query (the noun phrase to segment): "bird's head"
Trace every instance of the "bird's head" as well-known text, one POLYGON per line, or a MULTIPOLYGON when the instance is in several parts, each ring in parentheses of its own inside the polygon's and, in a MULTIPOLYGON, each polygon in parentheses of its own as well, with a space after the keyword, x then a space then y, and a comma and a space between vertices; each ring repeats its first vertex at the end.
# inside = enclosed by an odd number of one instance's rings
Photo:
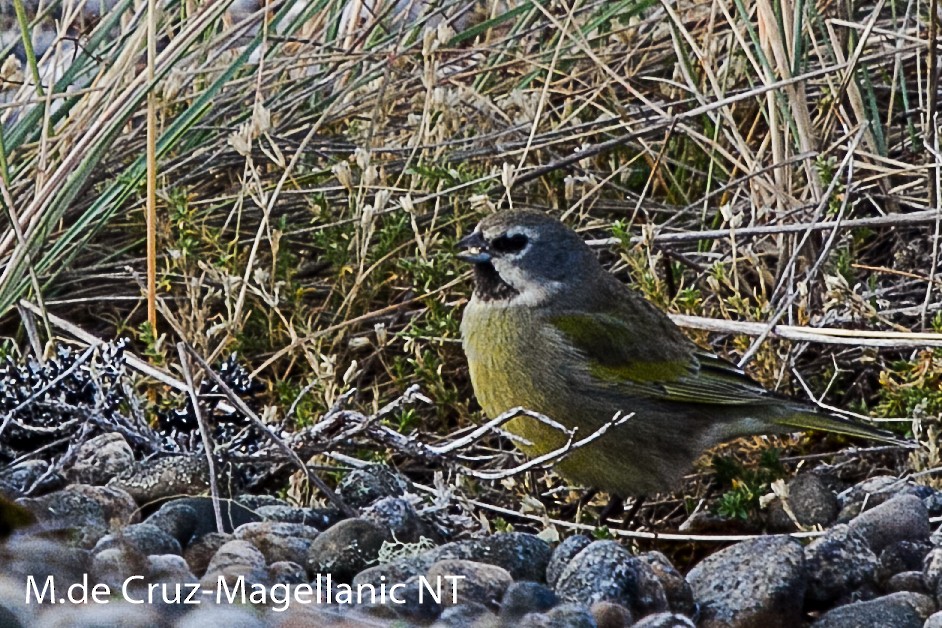
POLYGON ((474 232, 460 240, 458 245, 462 250, 457 257, 474 265, 475 295, 479 300, 501 304, 541 305, 561 295, 571 298, 594 286, 602 270, 595 255, 577 234, 558 220, 540 212, 525 210, 514 210, 491 215, 480 222, 474 232))

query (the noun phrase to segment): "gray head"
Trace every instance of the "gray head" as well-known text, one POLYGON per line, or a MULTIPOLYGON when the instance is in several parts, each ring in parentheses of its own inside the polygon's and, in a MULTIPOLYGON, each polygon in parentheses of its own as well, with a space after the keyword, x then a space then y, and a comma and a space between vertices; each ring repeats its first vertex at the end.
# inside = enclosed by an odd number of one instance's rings
POLYGON ((540 212, 528 210, 514 210, 491 215, 480 222, 475 231, 457 243, 464 250, 457 257, 474 264, 475 296, 480 300, 515 304, 538 305, 560 294, 575 296, 583 290, 592 290, 603 271, 595 255, 578 234, 556 219, 540 212))

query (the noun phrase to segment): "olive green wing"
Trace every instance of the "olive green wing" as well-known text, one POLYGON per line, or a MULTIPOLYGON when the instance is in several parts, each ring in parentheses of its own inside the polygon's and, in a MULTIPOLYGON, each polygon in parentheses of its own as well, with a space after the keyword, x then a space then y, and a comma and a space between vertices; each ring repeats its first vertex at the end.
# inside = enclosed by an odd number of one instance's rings
POLYGON ((725 360, 696 346, 664 315, 665 325, 658 319, 653 326, 641 326, 642 333, 627 324, 621 317, 605 313, 579 313, 571 312, 553 317, 550 322, 566 341, 587 359, 589 372, 602 386, 615 388, 629 395, 657 399, 667 402, 702 404, 722 406, 751 406, 756 408, 756 415, 767 421, 768 430, 756 430, 754 423, 740 432, 730 433, 730 437, 752 433, 785 432, 807 430, 819 430, 896 444, 910 445, 891 433, 834 415, 817 411, 813 406, 772 393, 754 381, 742 370, 725 360))
POLYGON ((738 405, 770 403, 780 401, 748 377, 744 372, 725 360, 698 348, 671 323, 671 328, 637 330, 619 317, 605 313, 566 313, 552 318, 550 322, 575 349, 587 358, 589 374, 608 385, 624 389, 629 393, 670 401, 724 405, 738 405))

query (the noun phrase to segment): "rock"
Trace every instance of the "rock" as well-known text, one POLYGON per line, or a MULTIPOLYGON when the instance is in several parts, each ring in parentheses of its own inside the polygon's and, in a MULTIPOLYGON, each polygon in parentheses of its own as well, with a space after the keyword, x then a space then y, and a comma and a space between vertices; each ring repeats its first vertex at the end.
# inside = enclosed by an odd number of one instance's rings
POLYGON ((465 559, 500 566, 507 570, 515 580, 543 581, 551 554, 550 546, 546 542, 532 534, 513 532, 496 534, 481 538, 448 543, 435 548, 420 556, 424 559, 434 562, 447 559, 465 559))
POLYGON ((268 585, 268 574, 265 559, 261 552, 250 543, 242 540, 231 540, 220 547, 207 567, 205 575, 201 578, 201 583, 204 587, 211 588, 216 587, 219 577, 223 578, 231 586, 240 576, 244 576, 246 585, 257 583, 268 585))
POLYGON ((131 576, 147 574, 147 557, 131 547, 110 547, 97 552, 93 557, 90 572, 90 579, 97 583, 103 583, 110 587, 112 591, 120 591, 124 582, 131 576))
POLYGON ((92 551, 97 552, 113 547, 129 546, 145 556, 155 554, 182 554, 182 548, 177 540, 156 526, 144 523, 127 526, 100 539, 92 551))
POLYGON ((434 561, 426 557, 409 557, 388 563, 376 565, 360 571, 353 579, 352 583, 354 587, 364 584, 370 584, 377 587, 384 584, 404 582, 413 577, 425 574, 434 561))
POLYGON ((528 613, 539 613, 549 610, 559 602, 555 593, 545 586, 535 582, 522 581, 511 583, 504 593, 500 603, 499 619, 504 625, 511 625, 528 613))
POLYGON ((35 628, 99 628, 105 626, 120 626, 124 628, 150 628, 161 624, 154 608, 144 604, 138 605, 116 601, 106 604, 99 604, 77 605, 68 604, 51 607, 41 614, 39 621, 35 624, 35 628))
POLYGON ((789 536, 768 536, 740 542, 713 554, 696 565, 688 574, 687 579, 692 586, 694 597, 700 608, 700 618, 698 625, 702 628, 729 627, 789 628, 800 624, 804 597, 806 588, 804 559, 801 544, 789 536))
POLYGON ((205 456, 200 454, 181 456, 171 456, 153 459, 137 464, 119 476, 113 478, 108 482, 108 486, 125 490, 139 505, 149 504, 167 498, 199 494, 209 490, 208 468, 205 456))
POLYGON ((630 610, 633 617, 639 618, 649 614, 665 611, 669 608, 665 591, 653 569, 647 562, 631 554, 615 541, 596 541, 584 549, 570 561, 557 580, 555 591, 561 600, 574 603, 591 604, 601 601, 613 602, 624 606, 630 610))
POLYGON ((490 611, 485 605, 478 602, 469 602, 445 608, 431 628, 466 628, 471 626, 484 628, 489 627, 495 628, 499 625, 497 616, 490 611))
MULTIPOLYGON (((440 604, 416 576, 403 583, 405 586, 396 590, 395 595, 397 600, 383 603, 378 599, 356 608, 356 614, 365 614, 373 618, 387 620, 404 620, 409 625, 425 625, 436 620, 440 615, 443 609, 443 604, 451 601, 450 590, 443 586, 440 604)), ((400 622, 389 622, 393 625, 399 625, 400 622)), ((376 621, 366 624, 374 625, 376 621)), ((386 621, 381 623, 386 626, 386 621)))
POLYGON ((42 527, 51 530, 75 530, 79 535, 78 544, 83 547, 91 547, 110 530, 138 520, 137 506, 125 492, 112 488, 75 484, 52 493, 36 498, 22 498, 16 501, 35 514, 42 527))
POLYGON ((925 586, 923 579, 923 575, 921 571, 902 571, 891 576, 886 582, 883 589, 888 593, 906 591, 924 594, 929 594, 930 592, 925 586))
POLYGON ((48 469, 48 463, 42 460, 27 460, 6 468, 0 471, 0 487, 12 498, 20 496, 45 474, 48 469))
POLYGON ((922 628, 942 628, 942 612, 936 612, 928 617, 922 628))
POLYGON ((69 584, 80 581, 83 575, 89 572, 92 554, 86 550, 68 546, 56 541, 30 536, 13 536, 0 545, 0 561, 3 576, 16 578, 21 587, 27 576, 33 576, 38 583, 52 575, 57 581, 69 584))
POLYGON ((288 561, 302 564, 306 562, 310 546, 319 533, 317 529, 307 525, 266 521, 245 524, 239 527, 233 534, 233 538, 249 541, 262 552, 268 563, 283 561, 288 561))
POLYGON ((337 488, 338 494, 345 503, 354 508, 363 508, 383 497, 399 497, 413 490, 412 482, 385 464, 373 464, 350 472, 342 479, 337 488))
POLYGON ((519 628, 598 628, 595 619, 589 610, 581 604, 567 603, 557 606, 543 614, 532 613, 524 617, 518 624, 519 628))
POLYGON ((553 551, 549 562, 546 569, 546 582, 551 587, 555 586, 559 576, 571 559, 593 542, 592 539, 584 535, 573 535, 563 540, 553 551))
MULTIPOLYGON (((827 526, 835 520, 839 511, 838 499, 826 480, 816 473, 802 473, 787 483, 787 505, 796 520, 802 527, 827 526)), ((793 532, 798 528, 787 512, 785 506, 777 498, 769 507, 769 527, 778 532, 793 532)))
POLYGON ((149 582, 185 583, 196 583, 198 580, 195 575, 191 572, 187 563, 182 556, 175 554, 165 554, 161 555, 151 555, 147 557, 148 566, 146 571, 149 582))
POLYGON ((924 558, 933 547, 928 541, 901 541, 887 546, 880 554, 877 572, 877 580, 883 584, 894 575, 906 571, 921 570, 924 558))
POLYGON ((878 506, 864 512, 852 520, 849 527, 851 533, 859 534, 867 541, 874 553, 880 553, 886 546, 902 541, 928 541, 930 535, 928 512, 922 501, 913 495, 902 495, 888 500, 878 506))
POLYGON ((656 551, 651 551, 639 555, 638 558, 650 565, 664 589, 670 610, 678 614, 693 616, 696 610, 690 585, 687 581, 674 567, 667 557, 656 551))
POLYGON ((250 510, 257 511, 259 508, 272 506, 279 507, 290 507, 290 504, 284 500, 271 495, 263 494, 257 495, 244 493, 233 498, 235 501, 250 510))
POLYGON ((814 628, 888 628, 922 628, 925 621, 935 609, 932 599, 927 596, 908 592, 900 592, 867 601, 856 602, 835 608, 823 615, 813 624, 814 628))
POLYGON ((267 505, 254 509, 255 513, 264 520, 301 524, 314 527, 322 531, 344 519, 344 516, 338 510, 329 508, 300 508, 278 505, 267 505))
POLYGON ((184 552, 183 556, 189 566, 192 572, 200 578, 206 571, 207 567, 215 554, 223 545, 232 539, 232 535, 228 534, 211 533, 203 536, 198 540, 191 543, 184 552))
POLYGON ((659 613, 654 615, 651 615, 632 625, 632 628, 696 628, 696 624, 688 617, 684 615, 675 613, 659 613))
POLYGON ((927 590, 931 591, 935 590, 940 579, 940 574, 942 574, 942 548, 936 547, 929 551, 923 560, 923 579, 927 590))
POLYGON ((433 536, 429 529, 421 519, 412 504, 403 499, 394 497, 384 497, 375 501, 363 511, 361 518, 374 523, 381 528, 386 529, 391 537, 400 542, 407 543, 416 543, 423 537, 427 538, 433 536))
POLYGON ((851 533, 847 524, 838 524, 804 548, 805 567, 808 582, 807 595, 808 599, 817 604, 825 604, 848 596, 853 592, 863 588, 871 588, 875 585, 878 560, 864 539, 858 535, 851 533))
POLYGON ((435 562, 426 573, 427 581, 434 587, 438 586, 444 593, 440 604, 447 606, 472 601, 480 602, 492 609, 496 610, 506 590, 513 581, 511 575, 501 567, 485 563, 459 559, 448 559, 435 562))
POLYGON ((633 625, 632 616, 630 611, 622 605, 611 602, 604 601, 600 601, 591 605, 590 612, 599 628, 626 628, 633 625))
POLYGON ((359 572, 376 561, 380 549, 386 538, 385 531, 372 522, 363 519, 355 518, 342 521, 322 532, 312 542, 309 548, 306 564, 309 574, 331 574, 337 581, 348 582, 359 572))
POLYGON ((266 623, 255 609, 250 606, 246 607, 225 604, 219 605, 202 604, 184 616, 174 624, 174 628, 206 628, 207 626, 233 628, 266 628, 266 623))
POLYGON ((303 566, 297 563, 288 561, 278 561, 270 564, 268 568, 270 580, 273 584, 283 584, 294 585, 303 584, 308 581, 306 570, 303 566))
POLYGON ((160 509, 152 514, 146 519, 145 523, 156 526, 177 540, 182 547, 186 547, 189 543, 198 524, 198 517, 195 509, 181 500, 173 500, 162 505, 160 509))
POLYGON ((134 453, 122 434, 115 432, 111 432, 97 436, 83 443, 76 452, 76 460, 72 467, 66 470, 66 478, 73 482, 92 485, 103 485, 113 478, 127 472, 134 464, 134 453))

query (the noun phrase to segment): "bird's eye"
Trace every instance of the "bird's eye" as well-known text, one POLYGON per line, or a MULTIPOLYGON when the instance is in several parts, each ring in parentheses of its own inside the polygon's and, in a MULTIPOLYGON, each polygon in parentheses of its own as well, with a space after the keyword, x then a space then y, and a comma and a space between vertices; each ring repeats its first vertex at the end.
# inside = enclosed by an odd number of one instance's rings
POLYGON ((515 253, 521 251, 528 244, 528 239, 526 235, 522 234, 516 234, 511 236, 507 235, 503 235, 496 238, 490 243, 490 248, 496 252, 501 253, 515 253))

